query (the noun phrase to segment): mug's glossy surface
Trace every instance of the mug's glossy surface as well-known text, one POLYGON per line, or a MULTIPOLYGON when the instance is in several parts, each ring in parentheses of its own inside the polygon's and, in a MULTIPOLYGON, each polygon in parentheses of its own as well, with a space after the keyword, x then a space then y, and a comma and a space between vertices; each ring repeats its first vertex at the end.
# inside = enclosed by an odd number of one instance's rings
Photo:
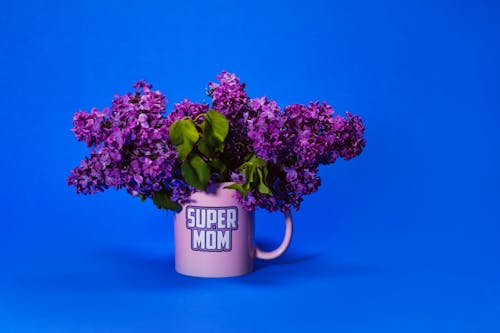
POLYGON ((202 277, 227 277, 247 274, 253 271, 253 263, 255 258, 268 259, 273 259, 284 253, 290 243, 292 231, 292 223, 290 213, 286 214, 286 227, 285 234, 282 244, 276 250, 269 252, 262 251, 254 245, 254 214, 243 208, 234 198, 234 190, 223 188, 232 183, 221 183, 208 188, 206 192, 197 192, 192 195, 189 203, 183 204, 181 211, 175 214, 174 222, 175 246, 175 267, 177 272, 186 275, 202 277))

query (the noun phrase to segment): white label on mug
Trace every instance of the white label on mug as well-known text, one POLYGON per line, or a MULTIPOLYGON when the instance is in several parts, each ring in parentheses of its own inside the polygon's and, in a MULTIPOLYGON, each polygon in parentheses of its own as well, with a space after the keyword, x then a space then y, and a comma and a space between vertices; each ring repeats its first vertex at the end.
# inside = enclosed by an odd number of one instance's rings
POLYGON ((232 247, 232 231, 238 229, 238 212, 236 207, 204 207, 186 206, 186 227, 191 230, 191 246, 192 250, 214 252, 231 251, 232 247))

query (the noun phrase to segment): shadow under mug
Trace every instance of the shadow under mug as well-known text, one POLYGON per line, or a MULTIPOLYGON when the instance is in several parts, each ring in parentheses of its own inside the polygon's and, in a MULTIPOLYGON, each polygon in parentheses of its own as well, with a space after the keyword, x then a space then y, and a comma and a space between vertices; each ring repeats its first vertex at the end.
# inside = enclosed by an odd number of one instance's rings
POLYGON ((204 192, 196 192, 191 195, 189 202, 182 205, 182 209, 174 215, 175 270, 179 273, 185 275, 201 277, 227 277, 243 275, 252 272, 255 258, 268 260, 276 258, 283 254, 289 246, 292 235, 292 218, 290 212, 285 213, 286 228, 283 240, 280 246, 273 251, 268 252, 260 250, 254 243, 254 213, 247 210, 240 205, 234 197, 235 190, 223 188, 233 183, 226 182, 213 185, 204 192))

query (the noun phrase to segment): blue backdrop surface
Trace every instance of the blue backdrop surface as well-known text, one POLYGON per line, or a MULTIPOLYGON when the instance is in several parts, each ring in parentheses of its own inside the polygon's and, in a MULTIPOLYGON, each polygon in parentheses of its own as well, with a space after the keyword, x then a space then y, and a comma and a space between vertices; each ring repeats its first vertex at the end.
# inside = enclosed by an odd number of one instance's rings
MULTIPOLYGON (((307 332, 500 332, 499 123, 500 7, 496 1, 317 1, 255 1, 239 2, 211 1, 9 1, 2 3, 0 49, 1 118, 0 332, 307 332), (69 131, 74 110, 108 106, 115 93, 125 93, 136 80, 145 78, 166 94, 171 104, 185 97, 202 102, 206 83, 223 69, 235 72, 246 82, 250 96, 268 95, 281 105, 326 99, 339 112, 349 110, 362 116, 366 126, 367 147, 359 158, 320 169, 324 186, 305 200, 301 210, 295 214, 295 235, 288 253, 274 262, 258 262, 254 274, 232 279, 196 279, 174 273, 172 217, 122 192, 111 191, 91 197, 78 196, 64 183, 68 173, 88 151, 69 131)), ((284 226, 280 215, 258 212, 256 235, 263 247, 271 248, 277 245, 284 226)))

